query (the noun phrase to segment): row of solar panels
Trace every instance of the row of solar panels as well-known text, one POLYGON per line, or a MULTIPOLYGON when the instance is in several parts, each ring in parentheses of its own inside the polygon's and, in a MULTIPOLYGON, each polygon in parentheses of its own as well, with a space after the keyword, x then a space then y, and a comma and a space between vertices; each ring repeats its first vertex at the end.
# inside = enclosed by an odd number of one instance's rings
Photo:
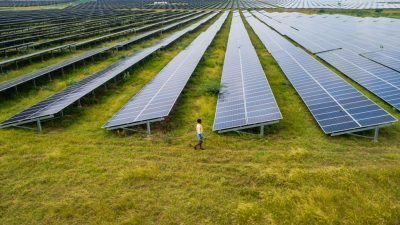
POLYGON ((15 115, 0 124, 0 127, 11 127, 36 121, 40 125, 40 121, 55 117, 56 113, 61 113, 65 108, 76 102, 79 102, 80 99, 119 75, 122 74, 138 63, 142 61, 157 51, 168 46, 186 34, 196 29, 206 22, 215 17, 217 13, 212 13, 212 14, 182 30, 178 31, 154 44, 129 56, 94 74, 86 78, 62 91, 15 115))
POLYGON ((218 100, 214 124, 214 130, 222 132, 226 131, 243 129, 255 126, 263 126, 267 124, 278 122, 282 117, 279 109, 265 75, 263 69, 240 16, 240 12, 234 11, 233 16, 224 63, 221 83, 222 88, 218 100))

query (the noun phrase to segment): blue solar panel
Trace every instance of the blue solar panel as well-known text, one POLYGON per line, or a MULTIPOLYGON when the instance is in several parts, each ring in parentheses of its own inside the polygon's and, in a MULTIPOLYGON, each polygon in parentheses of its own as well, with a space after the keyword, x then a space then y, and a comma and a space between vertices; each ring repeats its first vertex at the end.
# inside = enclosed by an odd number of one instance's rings
POLYGON ((228 16, 228 12, 225 12, 219 19, 204 32, 197 37, 186 49, 181 52, 147 85, 136 95, 115 115, 102 127, 110 130, 114 129, 123 128, 159 120, 169 115, 175 103, 202 57, 208 47, 228 16))
POLYGON ((377 21, 357 17, 328 15, 318 15, 312 16, 300 13, 271 13, 263 12, 254 14, 261 19, 261 20, 274 28, 280 33, 289 37, 310 51, 314 53, 341 48, 345 48, 360 53, 380 51, 384 46, 384 49, 395 49, 399 50, 398 39, 397 35, 399 28, 399 23, 387 21, 383 18, 376 18, 377 21))
POLYGON ((284 38, 250 15, 249 13, 245 12, 246 17, 250 25, 263 43, 273 56, 312 114, 319 125, 326 134, 339 134, 345 132, 350 132, 373 127, 391 124, 397 120, 337 75, 331 71, 303 50, 291 44, 284 38))
POLYGON ((362 57, 351 51, 342 49, 340 50, 317 54, 318 56, 358 83, 385 101, 400 111, 400 73, 362 57))
POLYGON ((380 64, 388 67, 399 72, 400 72, 400 51, 392 50, 381 50, 383 51, 371 52, 361 54, 362 56, 380 64))
POLYGON ((235 129, 241 129, 259 124, 267 124, 283 119, 271 89, 266 79, 263 69, 243 23, 240 17, 240 12, 234 12, 229 37, 227 49, 225 56, 221 83, 222 87, 218 100, 213 130, 220 132, 235 129))

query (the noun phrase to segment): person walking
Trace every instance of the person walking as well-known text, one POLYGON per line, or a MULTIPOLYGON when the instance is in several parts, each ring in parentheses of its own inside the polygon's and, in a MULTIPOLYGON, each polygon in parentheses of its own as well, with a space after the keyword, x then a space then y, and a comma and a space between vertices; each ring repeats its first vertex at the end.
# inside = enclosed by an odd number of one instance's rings
POLYGON ((204 149, 202 146, 204 139, 203 127, 201 123, 202 123, 202 120, 201 119, 197 119, 196 131, 196 135, 198 142, 198 144, 194 146, 194 148, 196 151, 199 146, 201 150, 205 150, 204 149))

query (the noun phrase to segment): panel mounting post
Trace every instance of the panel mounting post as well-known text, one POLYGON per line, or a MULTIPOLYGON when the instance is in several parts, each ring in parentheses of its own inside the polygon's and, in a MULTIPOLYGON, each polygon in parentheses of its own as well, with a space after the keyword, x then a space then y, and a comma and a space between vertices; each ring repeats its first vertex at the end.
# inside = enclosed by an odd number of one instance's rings
POLYGON ((374 130, 374 140, 373 138, 375 144, 376 143, 378 142, 379 128, 380 127, 376 127, 374 130))
POLYGON ((264 136, 264 125, 261 125, 260 128, 260 132, 259 136, 262 137, 264 136))
POLYGON ((151 133, 150 122, 148 122, 146 123, 147 129, 147 134, 150 135, 151 133))
POLYGON ((40 120, 37 120, 37 129, 39 133, 42 133, 42 128, 40 120))

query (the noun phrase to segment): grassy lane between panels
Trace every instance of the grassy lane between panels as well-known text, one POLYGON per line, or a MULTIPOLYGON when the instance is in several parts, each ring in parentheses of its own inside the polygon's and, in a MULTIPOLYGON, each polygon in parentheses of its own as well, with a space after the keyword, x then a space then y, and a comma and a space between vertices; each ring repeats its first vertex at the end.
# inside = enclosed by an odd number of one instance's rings
MULTIPOLYGON (((36 134, 30 131, 15 129, 0 130, 0 224, 11 224, 100 224, 340 224, 396 224, 400 215, 400 191, 398 186, 400 182, 398 125, 384 129, 379 143, 374 145, 370 140, 346 136, 333 138, 324 135, 272 57, 266 50, 249 26, 245 23, 281 110, 284 118, 279 124, 269 127, 264 138, 233 133, 219 134, 211 132, 217 98, 214 92, 220 81, 231 18, 231 14, 197 68, 168 120, 152 125, 153 135, 148 137, 142 133, 108 132, 99 128, 202 31, 207 27, 187 36, 134 69, 118 86, 111 87, 98 96, 93 104, 86 104, 82 110, 71 110, 63 120, 45 123, 45 134, 36 134), (206 151, 193 151, 189 145, 195 142, 193 128, 198 117, 203 118, 206 137, 206 151)), ((1 104, 0 111, 1 115, 10 105, 4 109, 1 104)))

